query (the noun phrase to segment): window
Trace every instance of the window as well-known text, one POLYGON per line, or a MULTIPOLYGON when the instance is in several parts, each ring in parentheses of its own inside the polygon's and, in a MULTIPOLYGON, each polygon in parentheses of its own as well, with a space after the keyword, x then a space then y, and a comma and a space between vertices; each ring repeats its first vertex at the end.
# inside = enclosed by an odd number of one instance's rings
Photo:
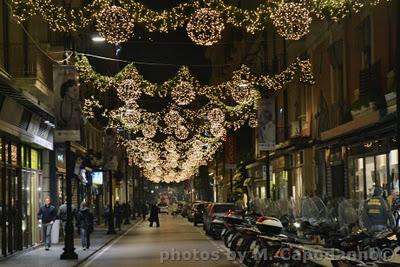
POLYGON ((398 151, 396 150, 391 150, 389 154, 389 170, 391 179, 393 183, 392 186, 393 190, 398 192, 399 190, 399 183, 398 164, 398 151))
POLYGON ((371 20, 369 16, 367 16, 358 27, 360 44, 359 48, 361 53, 361 69, 369 68, 371 66, 372 62, 372 39, 371 24, 371 20))
POLYGON ((372 195, 376 181, 375 178, 375 160, 374 156, 370 156, 372 157, 366 157, 365 160, 366 181, 366 185, 367 193, 368 196, 372 195))
POLYGON ((387 161, 387 155, 385 154, 380 155, 376 156, 376 184, 384 188, 385 190, 387 187, 388 180, 387 177, 387 164, 386 159, 387 161))

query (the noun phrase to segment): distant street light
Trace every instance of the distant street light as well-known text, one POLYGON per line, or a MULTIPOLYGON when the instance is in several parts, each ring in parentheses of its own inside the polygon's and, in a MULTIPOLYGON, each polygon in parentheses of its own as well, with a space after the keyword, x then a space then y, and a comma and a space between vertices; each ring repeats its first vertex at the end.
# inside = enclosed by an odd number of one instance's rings
POLYGON ((95 42, 105 42, 105 38, 98 35, 95 35, 92 37, 92 41, 95 42))

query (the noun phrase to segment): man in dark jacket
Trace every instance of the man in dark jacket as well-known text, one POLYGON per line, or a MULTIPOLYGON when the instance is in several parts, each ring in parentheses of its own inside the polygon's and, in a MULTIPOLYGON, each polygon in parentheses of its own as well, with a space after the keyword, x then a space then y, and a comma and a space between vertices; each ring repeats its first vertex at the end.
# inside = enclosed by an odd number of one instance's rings
MULTIPOLYGON (((58 217, 61 221, 61 228, 65 238, 66 229, 67 215, 67 203, 65 200, 64 204, 61 205, 58 210, 58 217)), ((72 214, 72 218, 76 217, 75 216, 76 212, 74 205, 71 205, 72 214)))
POLYGON ((121 232, 122 216, 122 208, 120 204, 119 205, 119 201, 116 201, 114 208, 115 220, 115 224, 117 229, 118 228, 121 232))
POLYGON ((152 204, 150 212, 150 219, 149 217, 150 225, 148 226, 152 227, 154 222, 156 222, 157 227, 160 227, 159 218, 159 208, 156 204, 152 204))
POLYGON ((49 250, 49 249, 51 245, 51 233, 53 224, 56 218, 57 214, 56 208, 52 205, 51 206, 51 201, 50 197, 46 197, 45 199, 45 203, 39 210, 38 214, 38 219, 41 220, 42 227, 42 241, 44 242, 45 246, 45 250, 49 250))
POLYGON ((90 248, 90 235, 93 231, 93 215, 88 207, 86 202, 82 202, 80 210, 77 212, 76 221, 77 227, 80 231, 81 243, 84 251, 85 250, 90 248))

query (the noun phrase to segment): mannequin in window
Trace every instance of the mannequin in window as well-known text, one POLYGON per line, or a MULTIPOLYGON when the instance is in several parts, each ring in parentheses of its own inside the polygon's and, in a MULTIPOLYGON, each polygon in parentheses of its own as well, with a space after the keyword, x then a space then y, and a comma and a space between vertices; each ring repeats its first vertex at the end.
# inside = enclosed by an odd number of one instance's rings
POLYGON ((61 85, 60 94, 61 99, 59 103, 56 107, 57 119, 57 129, 62 130, 79 130, 81 123, 81 109, 79 99, 79 84, 76 80, 70 79, 61 85))

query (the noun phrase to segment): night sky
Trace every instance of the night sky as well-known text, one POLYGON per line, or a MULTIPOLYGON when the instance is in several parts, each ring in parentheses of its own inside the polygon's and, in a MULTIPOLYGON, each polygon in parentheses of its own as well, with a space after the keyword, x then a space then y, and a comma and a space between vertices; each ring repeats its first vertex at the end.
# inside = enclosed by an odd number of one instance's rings
MULTIPOLYGON (((119 54, 119 58, 130 61, 148 62, 178 65, 179 66, 167 66, 138 64, 137 67, 140 73, 147 80, 160 83, 174 76, 181 65, 188 65, 193 75, 203 83, 208 83, 210 76, 210 66, 201 67, 192 65, 199 65, 210 64, 204 56, 206 48, 194 44, 187 36, 185 28, 181 28, 176 31, 164 34, 156 33, 149 33, 136 24, 134 36, 130 41, 122 45, 122 48, 119 54)), ((169 9, 178 4, 182 1, 172 0, 165 1, 157 0, 147 0, 141 1, 149 7, 156 10, 169 9)))

